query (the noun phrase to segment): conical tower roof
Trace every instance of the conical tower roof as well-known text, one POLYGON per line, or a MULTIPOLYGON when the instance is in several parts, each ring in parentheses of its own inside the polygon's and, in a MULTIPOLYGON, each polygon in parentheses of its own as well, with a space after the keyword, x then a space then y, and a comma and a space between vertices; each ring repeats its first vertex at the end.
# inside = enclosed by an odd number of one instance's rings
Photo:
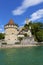
POLYGON ((11 18, 8 24, 9 25, 15 25, 13 20, 11 18))
POLYGON ((11 21, 7 22, 9 23, 4 26, 9 25, 16 25, 12 19, 9 20, 11 21))
POLYGON ((11 18, 9 22, 7 23, 9 24, 4 25, 6 26, 9 25, 7 26, 12 25, 19 27, 18 26, 18 25, 14 23, 14 22, 11 18))

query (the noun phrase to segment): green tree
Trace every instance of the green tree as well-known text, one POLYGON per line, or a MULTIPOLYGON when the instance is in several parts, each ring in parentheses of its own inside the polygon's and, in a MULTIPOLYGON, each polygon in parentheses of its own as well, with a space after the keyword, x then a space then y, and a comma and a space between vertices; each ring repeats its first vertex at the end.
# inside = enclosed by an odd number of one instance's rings
POLYGON ((37 38, 38 42, 42 42, 43 40, 43 30, 39 30, 41 31, 38 31, 36 35, 37 35, 37 38))
POLYGON ((39 41, 39 42, 43 41, 43 33, 42 35, 43 31, 43 23, 38 22, 36 23, 32 23, 31 28, 32 28, 31 31, 34 36, 35 36, 35 40, 39 41))
POLYGON ((5 34, 4 33, 0 33, 0 39, 4 39, 5 38, 5 34))
POLYGON ((24 37, 27 37, 28 36, 26 32, 24 35, 24 37))
POLYGON ((21 43, 21 40, 23 40, 23 37, 18 37, 18 39, 21 43))

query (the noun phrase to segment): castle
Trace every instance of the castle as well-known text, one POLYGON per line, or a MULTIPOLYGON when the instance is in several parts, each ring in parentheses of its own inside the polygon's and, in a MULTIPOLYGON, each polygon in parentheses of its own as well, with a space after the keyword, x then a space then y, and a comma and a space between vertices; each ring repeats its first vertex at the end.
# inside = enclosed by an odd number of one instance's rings
MULTIPOLYGON (((30 32, 31 28, 30 26, 28 30, 26 29, 27 30, 23 30, 24 27, 23 27, 18 30, 18 26, 16 25, 12 19, 8 22, 9 23, 4 26, 5 32, 5 42, 8 44, 16 44, 14 43, 18 41, 18 37, 24 37, 25 32, 30 38, 32 36, 31 31, 30 32)), ((26 20, 26 24, 29 24, 30 21, 27 19, 26 20)))

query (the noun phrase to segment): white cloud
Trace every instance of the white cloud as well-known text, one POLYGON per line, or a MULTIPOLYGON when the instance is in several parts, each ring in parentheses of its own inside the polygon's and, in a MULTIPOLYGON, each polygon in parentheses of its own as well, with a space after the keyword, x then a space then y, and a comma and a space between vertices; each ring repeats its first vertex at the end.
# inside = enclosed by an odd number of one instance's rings
POLYGON ((41 9, 35 12, 31 15, 31 19, 30 20, 34 21, 43 17, 43 9, 41 9))
POLYGON ((12 11, 13 15, 20 15, 24 13, 28 7, 36 5, 42 2, 43 2, 43 0, 23 0, 23 1, 21 5, 22 6, 16 7, 18 8, 12 11))

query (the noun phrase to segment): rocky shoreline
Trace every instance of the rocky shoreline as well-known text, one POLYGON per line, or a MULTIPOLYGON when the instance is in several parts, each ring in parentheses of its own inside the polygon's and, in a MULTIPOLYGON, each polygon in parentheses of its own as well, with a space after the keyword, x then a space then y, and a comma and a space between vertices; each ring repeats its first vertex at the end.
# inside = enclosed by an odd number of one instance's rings
MULTIPOLYGON (((17 44, 8 44, 4 45, 6 44, 1 44, 2 42, 0 42, 0 49, 1 48, 18 48, 27 47, 38 46, 43 46, 43 42, 33 42, 29 43, 28 41, 23 42, 25 43, 17 44), (28 42, 28 43, 27 44, 27 42, 28 42)), ((3 42, 3 43, 4 43, 5 42, 3 42)))
POLYGON ((4 45, 0 46, 0 48, 17 48, 28 47, 39 46, 41 45, 35 45, 29 44, 31 45, 4 45))

